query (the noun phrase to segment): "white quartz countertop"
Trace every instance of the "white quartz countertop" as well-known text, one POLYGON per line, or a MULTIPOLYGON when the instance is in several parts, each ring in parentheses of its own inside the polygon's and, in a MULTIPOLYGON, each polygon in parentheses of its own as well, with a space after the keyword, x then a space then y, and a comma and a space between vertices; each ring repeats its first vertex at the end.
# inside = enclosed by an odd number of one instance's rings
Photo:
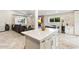
POLYGON ((58 31, 58 29, 56 29, 46 28, 46 30, 44 31, 40 30, 42 29, 35 30, 25 31, 21 33, 27 36, 31 37, 38 40, 41 40, 49 36, 50 35, 54 34, 53 33, 58 31))

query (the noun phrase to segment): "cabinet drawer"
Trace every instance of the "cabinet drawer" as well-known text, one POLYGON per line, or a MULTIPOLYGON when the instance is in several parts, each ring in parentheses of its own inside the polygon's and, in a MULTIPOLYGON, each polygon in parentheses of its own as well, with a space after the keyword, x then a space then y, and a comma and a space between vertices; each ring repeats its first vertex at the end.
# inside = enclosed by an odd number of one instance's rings
POLYGON ((40 42, 40 48, 45 49, 46 48, 46 44, 44 39, 43 41, 40 42))

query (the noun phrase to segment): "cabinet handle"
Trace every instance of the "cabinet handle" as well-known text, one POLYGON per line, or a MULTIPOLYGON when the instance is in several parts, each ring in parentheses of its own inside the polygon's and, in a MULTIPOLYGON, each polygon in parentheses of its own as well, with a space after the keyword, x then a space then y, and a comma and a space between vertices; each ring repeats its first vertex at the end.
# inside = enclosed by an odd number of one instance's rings
POLYGON ((43 40, 42 43, 46 41, 44 40, 43 40))
POLYGON ((53 39, 51 42, 51 47, 53 44, 53 39))
POLYGON ((47 39, 50 40, 52 38, 47 39))

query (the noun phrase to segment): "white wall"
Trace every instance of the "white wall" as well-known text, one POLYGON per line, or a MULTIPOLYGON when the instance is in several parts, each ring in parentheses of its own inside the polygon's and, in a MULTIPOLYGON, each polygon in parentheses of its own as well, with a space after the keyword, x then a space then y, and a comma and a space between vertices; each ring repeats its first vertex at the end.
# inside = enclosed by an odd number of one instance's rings
MULTIPOLYGON (((10 19, 11 21, 11 14, 7 11, 1 11, 0 9, 0 20, 4 22, 5 23, 10 24, 11 23, 10 19)), ((1 22, 0 21, 0 23, 1 23, 1 22)))
POLYGON ((56 17, 60 17, 61 21, 64 20, 64 24, 65 26, 67 22, 69 25, 69 26, 73 26, 74 24, 74 13, 72 12, 70 13, 66 13, 53 15, 46 15, 44 19, 45 23, 45 25, 53 25, 53 23, 48 22, 50 18, 56 17))
MULTIPOLYGON (((13 24, 15 24, 15 17, 17 17, 13 15, 16 14, 12 11, 8 10, 0 10, 0 25, 2 25, 9 24, 11 28, 12 23, 13 24)), ((35 25, 35 17, 33 16, 29 16, 25 18, 27 18, 27 23, 28 27, 30 25, 32 25, 33 28, 35 25)), ((26 14, 25 16, 27 16, 26 14)), ((5 28, 5 27, 4 26, 4 28, 5 28)))
POLYGON ((11 23, 12 17, 11 12, 8 10, 0 10, 0 25, 1 25, 9 24, 11 27, 11 23))
POLYGON ((64 25, 66 29, 69 33, 69 34, 73 34, 74 32, 74 12, 70 12, 68 13, 57 14, 51 15, 46 15, 44 19, 45 26, 46 25, 50 26, 53 25, 60 26, 60 33, 61 31, 61 26, 62 22, 61 21, 64 20, 64 24, 62 25, 64 25), (49 20, 51 18, 55 18, 56 17, 60 17, 60 21, 59 23, 55 22, 56 23, 50 23, 49 20), (68 27, 65 25, 68 24, 68 27), (68 29, 69 30, 67 30, 67 29, 68 29), (71 33, 71 31, 72 31, 72 32, 71 33))

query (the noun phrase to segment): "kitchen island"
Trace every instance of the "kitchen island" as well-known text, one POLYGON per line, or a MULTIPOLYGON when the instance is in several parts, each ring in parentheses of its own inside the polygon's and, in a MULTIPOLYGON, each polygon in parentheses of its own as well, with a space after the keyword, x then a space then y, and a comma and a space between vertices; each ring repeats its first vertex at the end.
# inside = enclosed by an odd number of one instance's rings
POLYGON ((21 33, 24 34, 26 38, 25 44, 25 48, 28 49, 51 49, 52 47, 53 42, 52 41, 53 33, 57 32, 57 30, 55 29, 46 28, 46 30, 44 31, 40 30, 42 29, 35 30, 25 31, 21 33))

